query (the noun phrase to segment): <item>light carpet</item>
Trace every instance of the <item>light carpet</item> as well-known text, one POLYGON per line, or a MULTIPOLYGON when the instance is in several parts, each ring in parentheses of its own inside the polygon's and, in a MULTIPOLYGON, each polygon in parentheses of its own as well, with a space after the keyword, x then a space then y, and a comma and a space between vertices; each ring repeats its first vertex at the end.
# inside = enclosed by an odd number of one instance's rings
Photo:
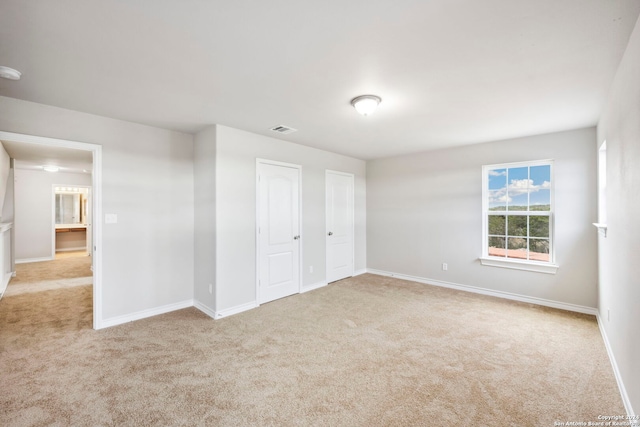
POLYGON ((0 425, 15 426, 268 426, 552 426, 557 422, 597 420, 598 415, 621 414, 625 412, 594 316, 590 316, 367 274, 270 303, 250 311, 215 321, 193 307, 100 331, 91 330, 91 286, 9 296, 0 301, 0 371, 2 375, 0 398, 0 425))

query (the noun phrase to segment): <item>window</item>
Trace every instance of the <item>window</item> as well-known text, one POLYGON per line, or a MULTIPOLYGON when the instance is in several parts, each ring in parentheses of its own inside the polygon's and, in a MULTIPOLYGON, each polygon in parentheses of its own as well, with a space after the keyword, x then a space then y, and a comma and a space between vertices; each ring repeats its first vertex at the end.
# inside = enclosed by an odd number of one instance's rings
POLYGON ((482 264, 486 265, 554 273, 557 268, 554 263, 553 230, 553 162, 550 160, 531 162, 483 166, 483 249, 482 264))

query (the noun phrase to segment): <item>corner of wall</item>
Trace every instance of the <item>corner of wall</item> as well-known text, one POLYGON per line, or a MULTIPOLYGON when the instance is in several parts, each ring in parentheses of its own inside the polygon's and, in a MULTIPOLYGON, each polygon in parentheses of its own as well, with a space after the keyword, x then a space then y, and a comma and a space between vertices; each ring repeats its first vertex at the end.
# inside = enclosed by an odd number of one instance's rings
POLYGON ((217 125, 211 125, 195 135, 194 140, 194 288, 194 298, 197 303, 196 307, 210 315, 215 312, 217 299, 216 274, 216 165, 217 125))

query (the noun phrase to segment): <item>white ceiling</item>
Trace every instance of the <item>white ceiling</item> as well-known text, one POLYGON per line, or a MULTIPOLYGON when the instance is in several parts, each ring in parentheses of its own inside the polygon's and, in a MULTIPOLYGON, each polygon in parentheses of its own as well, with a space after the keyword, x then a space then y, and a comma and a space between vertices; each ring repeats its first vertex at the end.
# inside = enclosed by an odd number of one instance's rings
POLYGON ((45 146, 38 144, 21 143, 3 140, 1 143, 11 158, 15 159, 15 169, 43 170, 43 166, 56 166, 60 168, 60 172, 77 173, 91 173, 92 169, 92 153, 88 151, 73 149, 45 146))
POLYGON ((19 82, 0 79, 1 95, 192 133, 216 123, 365 159, 596 125, 616 69, 640 11, 639 0, 327 0, 312 2, 293 0, 250 1, 156 0, 2 0, 0 7, 0 64, 21 70, 23 77, 19 82), (378 112, 370 117, 360 117, 348 103, 354 96, 374 93, 384 99, 378 112), (274 125, 287 125, 300 131, 284 136, 267 130, 274 125))

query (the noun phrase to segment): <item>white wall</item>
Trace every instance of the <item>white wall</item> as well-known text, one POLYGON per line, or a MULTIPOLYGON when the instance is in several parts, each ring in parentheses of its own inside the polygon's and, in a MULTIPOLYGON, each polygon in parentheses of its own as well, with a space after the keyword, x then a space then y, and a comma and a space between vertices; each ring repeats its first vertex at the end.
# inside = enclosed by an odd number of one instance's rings
MULTIPOLYGON (((10 157, 4 147, 0 141, 0 215, 3 211, 5 196, 9 182, 10 162, 11 164, 10 157)), ((0 222, 2 222, 2 217, 0 216, 0 222)))
POLYGON ((215 165, 216 161, 216 125, 207 128, 197 134, 194 140, 194 183, 195 205, 195 234, 194 239, 195 249, 194 253, 195 259, 194 265, 195 269, 194 299, 200 304, 204 305, 211 315, 215 310, 216 258, 216 171, 215 165), (210 284, 213 288, 210 292, 210 284))
POLYGON ((366 165, 364 161, 223 126, 217 126, 216 178, 217 284, 216 310, 220 311, 256 301, 256 249, 255 244, 256 204, 256 157, 302 165, 302 246, 303 268, 302 283, 305 287, 325 282, 325 169, 331 169, 355 174, 355 271, 366 268, 366 165), (314 274, 308 273, 311 264, 314 268, 314 274))
POLYGON ((103 212, 118 214, 118 223, 103 225, 103 320, 191 300, 193 296, 194 209, 193 172, 193 135, 186 134, 0 96, 0 130, 98 144, 103 146, 103 212))
POLYGON ((600 247, 599 307, 605 330, 627 393, 627 410, 640 413, 640 226, 638 215, 640 204, 640 19, 633 32, 610 91, 607 105, 598 124, 598 143, 607 142, 607 186, 606 190, 607 212, 607 238, 600 237, 600 247), (607 320, 607 310, 610 310, 610 320, 607 320))
POLYGON ((370 161, 367 165, 367 268, 457 284, 589 307, 596 307, 597 247, 596 233, 591 223, 596 221, 596 157, 593 147, 596 136, 594 128, 467 146, 400 157, 370 161), (555 158, 556 258, 559 268, 556 275, 484 266, 478 260, 482 253, 482 165, 555 158), (442 271, 441 263, 448 263, 448 271, 442 271))
POLYGON ((53 173, 43 171, 19 169, 14 169, 15 188, 15 218, 14 222, 15 230, 15 251, 16 261, 40 259, 52 259, 53 211, 53 185, 75 186, 73 185, 91 186, 91 174, 65 173, 61 172, 53 173))

